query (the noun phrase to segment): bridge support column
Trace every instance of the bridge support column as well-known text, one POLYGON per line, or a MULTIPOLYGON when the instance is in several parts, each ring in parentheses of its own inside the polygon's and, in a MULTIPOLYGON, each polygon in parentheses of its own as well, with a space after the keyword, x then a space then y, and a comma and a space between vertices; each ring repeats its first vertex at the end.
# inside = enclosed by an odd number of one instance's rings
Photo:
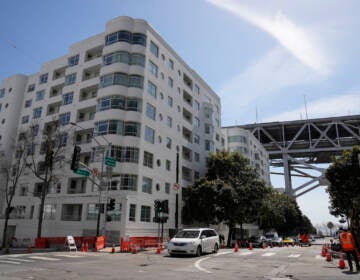
POLYGON ((289 158, 288 154, 283 154, 283 163, 284 171, 285 189, 285 193, 291 197, 293 196, 292 184, 291 179, 291 170, 290 165, 289 158))

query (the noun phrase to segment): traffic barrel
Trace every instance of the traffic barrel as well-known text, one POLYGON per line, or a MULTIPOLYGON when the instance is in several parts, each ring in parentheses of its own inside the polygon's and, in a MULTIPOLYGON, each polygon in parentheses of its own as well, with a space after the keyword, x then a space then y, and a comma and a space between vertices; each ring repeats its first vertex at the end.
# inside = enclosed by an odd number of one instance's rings
POLYGON ((249 250, 252 250, 253 248, 252 242, 250 242, 249 245, 249 250))
POLYGON ((84 242, 83 244, 82 242, 81 248, 81 252, 85 252, 84 242))
POLYGON ((32 248, 30 244, 27 249, 27 253, 32 253, 32 248))

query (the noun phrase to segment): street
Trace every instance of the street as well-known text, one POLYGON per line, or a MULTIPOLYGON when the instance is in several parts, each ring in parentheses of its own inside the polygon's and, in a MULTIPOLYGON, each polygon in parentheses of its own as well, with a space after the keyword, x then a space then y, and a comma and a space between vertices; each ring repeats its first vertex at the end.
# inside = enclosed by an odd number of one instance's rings
POLYGON ((136 254, 93 252, 89 253, 77 252, 56 252, 25 254, 0 255, 0 280, 35 279, 158 279, 170 279, 174 280, 187 279, 266 279, 270 280, 291 279, 331 279, 335 280, 348 279, 359 279, 359 274, 348 274, 348 268, 342 270, 338 269, 338 258, 328 262, 320 255, 321 246, 301 247, 291 247, 258 249, 251 250, 240 248, 238 252, 234 252, 234 249, 222 249, 216 254, 210 254, 199 257, 190 257, 186 256, 176 257, 169 257, 166 250, 157 255, 155 250, 141 252, 136 254))

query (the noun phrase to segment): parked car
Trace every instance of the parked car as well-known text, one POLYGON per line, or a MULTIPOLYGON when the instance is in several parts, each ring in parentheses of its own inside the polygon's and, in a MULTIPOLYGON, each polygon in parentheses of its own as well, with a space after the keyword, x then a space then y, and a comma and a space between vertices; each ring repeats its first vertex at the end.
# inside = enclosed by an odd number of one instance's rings
POLYGON ((283 241, 284 245, 295 245, 295 240, 294 239, 290 237, 285 237, 283 241))
POLYGON ((269 232, 265 234, 266 241, 269 246, 271 245, 275 246, 282 245, 283 241, 281 237, 278 236, 277 232, 269 232))
POLYGON ((267 243, 266 238, 267 237, 259 235, 261 236, 254 236, 250 237, 248 241, 248 246, 251 241, 252 246, 255 247, 260 247, 258 248, 262 247, 263 243, 266 247, 267 245, 267 243))
POLYGON ((168 252, 171 257, 178 254, 186 254, 200 256, 204 253, 218 252, 219 246, 219 236, 214 229, 206 228, 194 228, 192 229, 184 229, 180 231, 169 241, 168 248, 168 252))

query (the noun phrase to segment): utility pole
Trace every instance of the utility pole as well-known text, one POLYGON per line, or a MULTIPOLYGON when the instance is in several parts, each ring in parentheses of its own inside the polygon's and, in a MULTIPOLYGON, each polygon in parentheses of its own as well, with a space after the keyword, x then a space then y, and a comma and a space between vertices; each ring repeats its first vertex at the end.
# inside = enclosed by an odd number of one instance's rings
MULTIPOLYGON (((177 233, 178 231, 178 198, 178 188, 176 191, 175 210, 175 227, 177 233)), ((176 183, 178 186, 179 182, 179 152, 177 147, 176 160, 176 183)))

